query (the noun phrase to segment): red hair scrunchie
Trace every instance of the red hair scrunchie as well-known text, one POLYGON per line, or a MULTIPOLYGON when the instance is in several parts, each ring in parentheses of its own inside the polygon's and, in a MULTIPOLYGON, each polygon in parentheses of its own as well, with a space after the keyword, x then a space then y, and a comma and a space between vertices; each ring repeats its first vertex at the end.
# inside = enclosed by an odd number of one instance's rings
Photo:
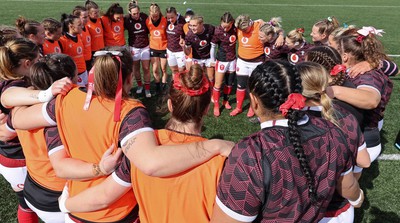
POLYGON ((330 75, 335 76, 339 73, 342 72, 346 72, 347 69, 345 65, 341 64, 338 64, 334 66, 330 72, 330 75))
POLYGON ((286 117, 287 113, 288 113, 289 109, 300 110, 304 108, 306 99, 302 94, 298 93, 291 93, 288 97, 288 99, 279 107, 279 111, 286 117))
POLYGON ((205 93, 209 90, 210 85, 209 81, 205 75, 203 75, 202 84, 202 85, 199 89, 195 90, 187 88, 181 84, 181 75, 185 75, 187 73, 185 72, 178 72, 180 73, 175 73, 173 79, 173 87, 177 90, 179 90, 189 96, 197 96, 201 95, 205 93))

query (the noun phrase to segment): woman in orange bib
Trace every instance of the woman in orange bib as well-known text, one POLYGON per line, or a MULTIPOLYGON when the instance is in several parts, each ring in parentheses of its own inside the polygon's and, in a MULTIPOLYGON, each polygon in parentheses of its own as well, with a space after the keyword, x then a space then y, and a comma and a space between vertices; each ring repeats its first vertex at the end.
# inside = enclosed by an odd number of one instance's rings
POLYGON ((125 44, 124 28, 123 9, 118 3, 113 3, 108 9, 105 15, 102 16, 101 19, 103 25, 104 31, 104 36, 105 46, 124 46, 125 44))
MULTIPOLYGON (((157 178, 147 176, 125 158, 119 168, 103 183, 68 199, 65 203, 61 201, 60 205, 68 210, 77 211, 84 209, 102 208, 102 204, 112 201, 133 188, 139 207, 140 221, 144 223, 152 222, 165 223, 170 222, 181 223, 194 221, 200 223, 209 222, 216 192, 216 188, 225 158, 217 156, 203 164, 171 177, 157 178)), ((171 113, 171 118, 164 129, 156 130, 157 141, 163 145, 170 145, 202 141, 207 140, 201 136, 202 121, 203 117, 207 113, 210 102, 211 86, 200 65, 194 63, 188 73, 178 73, 174 74, 174 80, 169 92, 168 107, 171 113)))
POLYGON ((149 31, 150 35, 150 54, 151 62, 153 69, 153 75, 155 80, 156 86, 156 91, 158 92, 164 87, 167 82, 167 35, 166 31, 167 27, 167 19, 163 16, 159 7, 157 4, 151 4, 149 10, 149 16, 146 21, 146 25, 149 31), (162 75, 161 78, 159 71, 161 67, 162 75))

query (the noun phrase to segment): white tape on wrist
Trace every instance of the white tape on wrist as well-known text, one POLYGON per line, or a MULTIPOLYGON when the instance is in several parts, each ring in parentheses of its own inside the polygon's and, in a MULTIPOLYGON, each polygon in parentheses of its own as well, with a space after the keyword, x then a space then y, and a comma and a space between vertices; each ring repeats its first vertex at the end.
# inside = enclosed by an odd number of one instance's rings
POLYGON ((51 87, 46 90, 43 90, 39 92, 38 96, 38 100, 41 102, 49 102, 52 98, 53 100, 52 90, 51 92, 51 87))
POLYGON ((363 191, 364 190, 360 189, 360 194, 357 200, 356 201, 348 200, 349 202, 352 206, 356 206, 359 205, 360 201, 361 202, 363 195, 363 191))

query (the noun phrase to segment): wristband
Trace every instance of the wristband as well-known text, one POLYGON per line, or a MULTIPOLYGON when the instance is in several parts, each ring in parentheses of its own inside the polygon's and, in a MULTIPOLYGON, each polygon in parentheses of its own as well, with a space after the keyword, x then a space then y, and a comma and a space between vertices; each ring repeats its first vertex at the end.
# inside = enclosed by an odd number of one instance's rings
POLYGON ((66 208, 65 204, 66 206, 66 201, 69 197, 68 187, 66 185, 63 189, 62 193, 58 200, 59 207, 60 211, 64 213, 69 213, 70 211, 66 208))
POLYGON ((360 194, 357 200, 356 201, 348 200, 351 205, 354 206, 360 205, 358 204, 361 202, 363 195, 364 194, 362 189, 360 189, 360 194))
POLYGON ((43 90, 39 92, 38 96, 38 100, 41 102, 49 102, 52 98, 53 100, 53 96, 51 91, 51 87, 46 90, 43 90))

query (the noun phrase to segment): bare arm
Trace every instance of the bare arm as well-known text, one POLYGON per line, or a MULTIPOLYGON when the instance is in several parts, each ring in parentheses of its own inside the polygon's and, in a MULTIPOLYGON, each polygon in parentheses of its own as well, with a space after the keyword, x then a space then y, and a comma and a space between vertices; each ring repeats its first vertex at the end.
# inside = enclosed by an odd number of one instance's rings
POLYGON ((64 201, 61 199, 59 200, 60 206, 64 204, 66 209, 70 212, 90 212, 106 208, 120 198, 127 192, 132 189, 131 186, 125 187, 119 184, 114 180, 112 176, 109 176, 101 183, 95 186, 91 187, 72 197, 68 198, 64 201))
POLYGON ((119 162, 119 159, 122 153, 121 149, 118 149, 115 154, 111 154, 114 148, 112 146, 105 152, 99 164, 92 163, 88 163, 81 160, 76 159, 69 157, 65 150, 66 149, 61 149, 49 155, 50 161, 55 171, 57 177, 67 179, 82 180, 95 178, 101 176, 108 175, 113 172, 113 171, 119 162))
POLYGON ((46 106, 42 103, 40 104, 33 105, 29 107, 23 106, 19 107, 15 107, 12 111, 12 118, 13 116, 12 122, 15 129, 28 130, 44 127, 57 125, 54 121, 50 123, 50 120, 49 120, 45 118, 43 113, 42 112, 43 106, 46 106))
POLYGON ((379 104, 381 100, 381 95, 375 90, 371 88, 367 87, 361 87, 356 89, 340 86, 331 86, 326 89, 331 88, 333 92, 333 97, 348 103, 356 107, 363 109, 372 109, 376 108, 379 104))
POLYGON ((155 137, 154 132, 150 131, 147 132, 143 132, 133 136, 123 143, 122 148, 124 153, 135 166, 147 175, 160 177, 173 175, 179 173, 203 163, 215 156, 219 154, 227 156, 235 143, 222 140, 210 140, 194 143, 169 146, 158 146, 155 137))
POLYGON ((50 88, 44 91, 36 90, 20 87, 15 87, 9 88, 2 93, 1 98, 1 102, 3 106, 7 108, 11 108, 16 106, 20 106, 31 105, 39 103, 46 102, 52 99, 54 95, 61 94, 65 95, 72 87, 72 83, 68 78, 64 78, 54 82, 50 88))
POLYGON ((359 150, 356 159, 357 166, 361 167, 362 168, 367 168, 369 167, 371 163, 370 156, 366 148, 365 148, 360 151, 359 150))
MULTIPOLYGON (((363 196, 357 180, 354 176, 351 170, 349 173, 343 176, 341 176, 337 183, 336 189, 341 196, 347 199, 352 201, 356 201, 360 196, 363 196)), ((361 206, 362 202, 358 205, 360 206, 354 206, 357 207, 361 206)))

